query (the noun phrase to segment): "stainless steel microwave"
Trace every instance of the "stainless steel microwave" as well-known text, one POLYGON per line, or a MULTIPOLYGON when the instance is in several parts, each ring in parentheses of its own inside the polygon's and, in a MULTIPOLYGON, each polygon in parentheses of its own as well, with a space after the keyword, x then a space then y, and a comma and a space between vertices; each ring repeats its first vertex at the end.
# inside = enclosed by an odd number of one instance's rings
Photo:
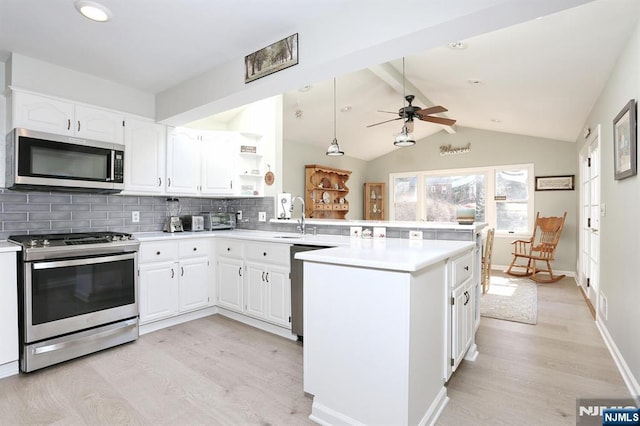
POLYGON ((124 145, 46 133, 17 128, 8 134, 6 148, 6 188, 19 190, 72 191, 112 193, 121 192, 124 188, 124 145))

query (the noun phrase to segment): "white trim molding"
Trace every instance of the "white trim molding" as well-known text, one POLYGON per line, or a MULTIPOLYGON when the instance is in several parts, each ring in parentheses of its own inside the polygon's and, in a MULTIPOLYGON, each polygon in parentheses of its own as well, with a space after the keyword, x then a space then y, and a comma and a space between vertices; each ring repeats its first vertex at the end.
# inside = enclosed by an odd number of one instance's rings
POLYGON ((630 393, 635 400, 636 404, 640 404, 640 385, 636 377, 634 376, 604 324, 598 316, 596 319, 596 325, 602 336, 605 343, 615 362, 630 393))

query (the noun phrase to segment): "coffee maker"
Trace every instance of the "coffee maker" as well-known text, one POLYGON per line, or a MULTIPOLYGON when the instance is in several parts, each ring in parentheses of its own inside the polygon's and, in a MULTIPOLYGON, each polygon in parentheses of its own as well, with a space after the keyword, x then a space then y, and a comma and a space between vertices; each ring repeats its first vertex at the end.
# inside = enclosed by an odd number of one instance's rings
POLYGON ((182 222, 179 216, 181 209, 180 204, 178 198, 166 198, 167 206, 167 216, 165 220, 164 228, 164 232, 183 232, 183 227, 182 222))

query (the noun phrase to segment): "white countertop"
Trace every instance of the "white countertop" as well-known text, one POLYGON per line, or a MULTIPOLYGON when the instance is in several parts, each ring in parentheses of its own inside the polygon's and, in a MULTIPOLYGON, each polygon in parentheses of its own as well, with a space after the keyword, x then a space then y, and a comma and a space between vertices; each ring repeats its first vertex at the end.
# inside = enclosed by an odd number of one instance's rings
POLYGON ((134 234, 135 238, 142 242, 147 241, 153 241, 171 239, 181 239, 210 237, 238 239, 289 244, 299 244, 325 246, 338 246, 349 245, 351 238, 347 236, 329 235, 324 234, 318 235, 302 235, 298 233, 293 233, 237 229, 235 230, 203 231, 195 232, 180 232, 176 233, 154 232, 138 233, 134 234))
POLYGON ((21 246, 18 245, 7 241, 5 240, 0 240, 0 253, 5 252, 14 252, 21 251, 21 246))
POLYGON ((353 239, 348 246, 343 246, 319 250, 309 251, 295 254, 297 259, 313 262, 339 265, 411 272, 418 271, 426 267, 474 248, 475 243, 471 241, 416 240, 388 238, 386 239, 353 239))
MULTIPOLYGON (((326 219, 306 219, 306 225, 313 225, 348 226, 375 227, 383 227, 413 229, 431 229, 438 230, 451 229, 465 231, 472 231, 479 232, 489 224, 483 222, 475 222, 469 225, 461 225, 456 222, 435 222, 413 221, 385 221, 363 220, 348 220, 326 219)), ((293 218, 288 220, 276 219, 271 219, 269 223, 278 224, 297 224, 297 219, 293 218)))

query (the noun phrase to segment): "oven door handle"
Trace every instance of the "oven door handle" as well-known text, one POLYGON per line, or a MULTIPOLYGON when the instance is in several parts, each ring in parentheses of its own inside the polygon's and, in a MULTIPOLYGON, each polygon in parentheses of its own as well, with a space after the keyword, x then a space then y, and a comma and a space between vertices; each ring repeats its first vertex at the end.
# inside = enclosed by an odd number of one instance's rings
POLYGON ((104 263, 133 259, 135 259, 136 253, 128 253, 120 255, 91 258, 76 259, 45 262, 33 262, 33 269, 35 270, 50 269, 63 267, 76 266, 81 266, 104 263))

